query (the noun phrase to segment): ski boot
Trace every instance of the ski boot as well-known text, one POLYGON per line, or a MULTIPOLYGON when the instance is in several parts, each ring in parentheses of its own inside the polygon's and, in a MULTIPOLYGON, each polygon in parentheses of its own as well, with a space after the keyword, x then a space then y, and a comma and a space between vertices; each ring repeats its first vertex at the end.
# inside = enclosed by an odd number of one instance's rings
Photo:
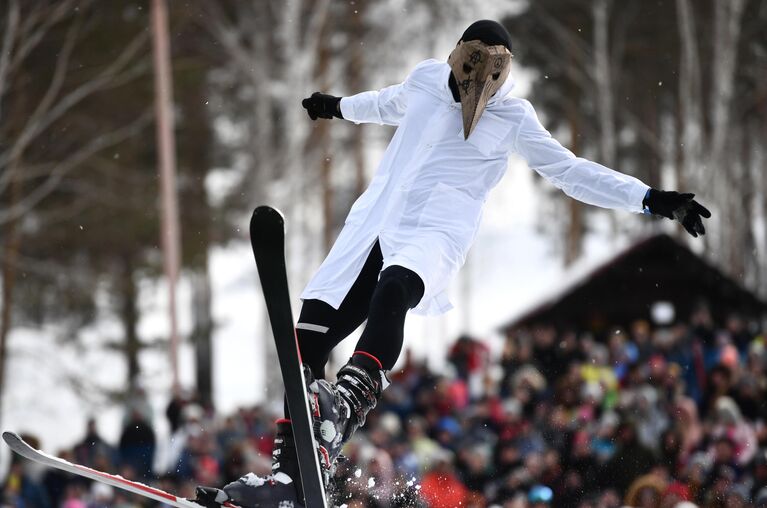
POLYGON ((368 412, 375 407, 389 381, 377 360, 364 354, 356 353, 348 363, 338 371, 336 384, 323 379, 315 379, 308 367, 304 366, 310 410, 313 421, 314 438, 317 444, 317 452, 323 476, 322 480, 327 491, 335 474, 336 464, 343 446, 358 428, 364 424, 368 412))
MULTIPOLYGON (((322 379, 314 379, 309 368, 305 366, 304 370, 318 456, 323 474, 323 483, 328 491, 335 472, 335 466, 343 446, 358 428, 364 424, 368 412, 375 407, 389 381, 377 360, 364 354, 357 353, 339 370, 335 384, 322 379)), ((196 502, 210 508, 217 508, 229 502, 244 508, 260 508, 264 507, 295 508, 304 506, 303 493, 292 430, 289 420, 280 420, 272 457, 272 474, 264 478, 251 473, 220 489, 198 486, 196 502)))
POLYGON ((197 497, 194 501, 208 508, 218 508, 229 505, 236 505, 242 508, 265 508, 269 507, 290 508, 296 508, 303 507, 303 495, 291 426, 289 420, 278 420, 272 455, 272 474, 262 477, 249 473, 238 480, 230 483, 221 489, 209 487, 197 487, 196 492, 197 497))

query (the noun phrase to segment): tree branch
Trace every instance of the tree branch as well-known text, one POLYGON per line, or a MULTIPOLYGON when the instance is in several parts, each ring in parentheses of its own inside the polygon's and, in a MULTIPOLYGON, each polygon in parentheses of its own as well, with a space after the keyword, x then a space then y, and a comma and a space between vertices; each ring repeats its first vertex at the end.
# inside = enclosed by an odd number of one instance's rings
POLYGON ((19 9, 17 0, 10 0, 8 7, 6 28, 2 43, 0 47, 0 123, 2 123, 3 116, 2 112, 3 98, 6 88, 6 83, 9 72, 10 55, 13 49, 14 40, 19 23, 19 9))
POLYGON ((71 14, 78 0, 64 0, 51 6, 45 5, 36 8, 29 13, 24 15, 19 38, 21 42, 19 49, 11 61, 11 71, 15 70, 21 65, 24 60, 40 43, 51 28, 57 23, 63 19, 66 15, 71 14))
MULTIPOLYGON (((80 85, 60 99, 57 104, 44 115, 39 115, 34 122, 30 120, 12 146, 0 155, 0 168, 4 167, 15 155, 23 152, 32 141, 55 121, 59 119, 73 107, 87 97, 100 90, 109 87, 110 83, 121 72, 123 68, 136 54, 147 41, 150 34, 146 31, 139 34, 123 51, 114 62, 98 74, 95 78, 80 85)), ((2 183, 2 177, 0 177, 0 183, 2 183)))
MULTIPOLYGON (((52 27, 63 19, 74 10, 77 0, 64 0, 55 4, 54 8, 50 12, 50 6, 46 5, 38 8, 29 13, 24 16, 25 19, 21 27, 21 32, 20 39, 23 41, 11 62, 11 70, 17 69, 32 50, 37 46, 52 27), (42 23, 35 28, 35 26, 38 22, 42 23)), ((77 6, 82 12, 92 1, 92 0, 88 0, 77 6)))
POLYGON ((81 21, 80 17, 70 26, 67 32, 63 46, 57 57, 54 72, 47 90, 31 115, 28 124, 34 124, 38 122, 48 109, 49 110, 56 98, 62 86, 68 71, 70 58, 75 45, 81 21))
POLYGON ((63 178, 70 172, 99 151, 119 143, 137 134, 152 121, 152 113, 148 110, 130 124, 113 132, 99 136, 73 153, 65 160, 57 164, 51 172, 47 180, 11 208, 0 211, 0 224, 11 221, 29 212, 38 204, 55 190, 63 178))

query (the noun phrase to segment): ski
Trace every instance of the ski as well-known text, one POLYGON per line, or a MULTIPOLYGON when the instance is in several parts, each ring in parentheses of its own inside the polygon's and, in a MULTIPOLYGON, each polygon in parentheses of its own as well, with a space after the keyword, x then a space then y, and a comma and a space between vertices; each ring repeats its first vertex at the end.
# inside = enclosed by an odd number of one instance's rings
POLYGON ((306 389, 306 384, 292 316, 285 258, 285 225, 283 216, 279 211, 268 206, 260 206, 254 210, 250 224, 250 237, 275 342, 290 414, 306 506, 308 508, 327 508, 321 469, 317 454, 318 448, 313 435, 313 424, 306 389))
MULTIPOLYGON (((25 458, 48 467, 54 468, 97 481, 128 492, 163 503, 169 506, 181 508, 204 508, 202 505, 144 484, 126 479, 120 476, 107 473, 67 461, 58 457, 46 453, 33 447, 24 441, 18 434, 11 432, 3 432, 2 438, 11 450, 25 458)), ((235 504, 228 503, 222 505, 231 508, 238 508, 235 504)))

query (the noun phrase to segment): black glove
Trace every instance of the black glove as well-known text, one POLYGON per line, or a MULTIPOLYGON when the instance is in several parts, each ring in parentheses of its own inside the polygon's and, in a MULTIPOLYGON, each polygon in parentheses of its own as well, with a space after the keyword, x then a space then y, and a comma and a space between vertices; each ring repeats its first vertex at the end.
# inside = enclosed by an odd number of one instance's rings
POLYGON ((662 191, 654 189, 650 189, 647 194, 642 203, 646 210, 653 214, 662 216, 670 219, 679 221, 687 231, 694 237, 705 234, 705 229, 702 222, 701 217, 708 218, 712 217, 710 211, 693 199, 695 194, 689 193, 679 193, 675 191, 662 191))
POLYGON ((340 109, 340 102, 341 98, 319 92, 315 92, 310 97, 303 100, 302 105, 307 111, 309 117, 313 120, 319 118, 330 119, 334 117, 343 118, 340 109))

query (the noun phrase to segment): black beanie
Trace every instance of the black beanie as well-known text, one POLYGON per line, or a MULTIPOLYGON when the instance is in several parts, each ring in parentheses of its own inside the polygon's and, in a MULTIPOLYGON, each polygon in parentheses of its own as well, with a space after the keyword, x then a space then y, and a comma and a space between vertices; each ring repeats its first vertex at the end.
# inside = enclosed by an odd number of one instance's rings
POLYGON ((480 20, 471 24, 464 32, 460 40, 466 42, 473 40, 478 40, 490 46, 497 45, 503 45, 511 52, 511 37, 507 30, 498 22, 490 20, 480 20))

